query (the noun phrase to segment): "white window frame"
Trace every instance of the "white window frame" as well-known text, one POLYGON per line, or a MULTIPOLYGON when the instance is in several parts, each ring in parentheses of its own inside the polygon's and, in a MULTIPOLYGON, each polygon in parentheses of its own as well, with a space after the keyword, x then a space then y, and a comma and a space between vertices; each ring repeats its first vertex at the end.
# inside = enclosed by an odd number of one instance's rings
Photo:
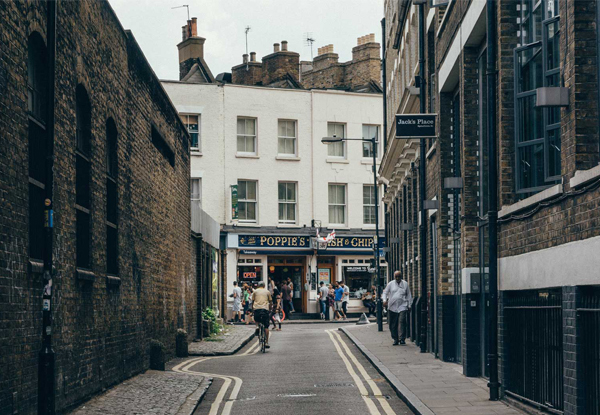
MULTIPOLYGON (((239 211, 239 204, 243 202, 244 203, 255 203, 255 219, 242 219, 238 217, 238 222, 241 223, 255 224, 258 223, 258 208, 259 190, 258 181, 256 180, 242 179, 238 179, 237 183, 238 187, 238 213, 239 211), (255 199, 241 199, 239 196, 239 188, 241 182, 247 182, 245 183, 251 182, 255 183, 255 199)), ((246 193, 247 195, 247 190, 246 193)), ((247 213, 247 208, 246 211, 247 213)))
MULTIPOLYGON (((347 150, 346 141, 335 143, 330 143, 327 147, 327 152, 328 150, 327 156, 328 158, 339 159, 343 159, 343 160, 347 159, 347 150), (342 145, 342 156, 331 155, 330 150, 338 145, 342 145)), ((345 123, 335 122, 327 122, 327 133, 328 137, 330 134, 329 130, 331 125, 335 126, 337 125, 342 126, 343 130, 342 137, 340 138, 346 138, 346 131, 347 127, 345 123)))
MULTIPOLYGON (((278 223, 282 225, 296 225, 298 222, 298 187, 297 182, 281 181, 278 184, 278 223), (294 191, 295 199, 292 201, 287 200, 287 190, 286 193, 286 199, 283 200, 279 198, 279 185, 293 185, 294 191), (294 205, 294 214, 295 220, 283 219, 279 216, 279 208, 282 204, 286 206, 292 204, 294 205)), ((284 212, 288 212, 285 209, 284 212)))
POLYGON ((238 116, 236 119, 236 154, 246 156, 253 156, 257 155, 258 151, 258 138, 257 134, 258 126, 257 127, 258 122, 256 117, 252 117, 238 116), (254 120, 254 135, 242 134, 237 133, 237 125, 240 120, 254 120), (254 140, 254 152, 242 151, 238 151, 238 138, 243 137, 246 139, 251 136, 254 140))
POLYGON ((193 202, 198 202, 199 207, 202 208, 202 178, 198 178, 192 177, 190 183, 190 200, 193 202), (195 195, 193 192, 193 184, 196 180, 198 183, 198 193, 195 195))
MULTIPOLYGON (((364 127, 376 127, 377 129, 376 150, 377 148, 377 157, 378 161, 381 157, 380 144, 380 129, 381 131, 380 125, 372 124, 364 124, 362 125, 363 131, 363 139, 367 139, 371 137, 364 137, 364 127)), ((364 155, 365 146, 369 145, 369 146, 373 143, 364 141, 362 143, 362 152, 361 154, 362 158, 363 158, 371 160, 372 158, 372 154, 367 156, 364 155)))
MULTIPOLYGON (((375 189, 374 185, 370 184, 363 184, 363 225, 370 226, 374 226, 376 225, 375 212, 376 214, 375 207, 375 189), (372 219, 375 220, 371 223, 365 221, 365 209, 370 207, 373 211, 374 218, 372 219), (365 204, 365 195, 364 193, 366 188, 370 188, 372 193, 371 192, 370 199, 372 196, 372 203, 365 204)), ((368 201, 371 202, 371 200, 368 201)))
POLYGON ((329 225, 347 226, 348 218, 348 209, 347 205, 348 197, 348 185, 344 183, 328 183, 328 221, 329 225), (331 186, 342 186, 344 189, 344 199, 343 203, 331 203, 329 198, 329 194, 331 186), (330 208, 334 206, 344 206, 344 223, 331 222, 331 215, 330 208))
POLYGON ((193 146, 190 139, 190 151, 196 151, 201 152, 201 114, 187 113, 183 113, 179 115, 181 116, 183 122, 186 126, 186 128, 189 134, 197 133, 198 135, 197 146, 193 146), (189 127, 189 116, 196 116, 198 120, 197 126, 197 131, 191 131, 189 127))
POLYGON ((297 124, 297 120, 289 119, 278 119, 277 129, 278 133, 278 139, 277 146, 278 156, 285 157, 296 157, 298 153, 297 137, 298 133, 297 124), (280 150, 280 141, 283 140, 293 140, 293 153, 282 153, 280 150), (280 135, 280 123, 293 123, 293 136, 280 135))

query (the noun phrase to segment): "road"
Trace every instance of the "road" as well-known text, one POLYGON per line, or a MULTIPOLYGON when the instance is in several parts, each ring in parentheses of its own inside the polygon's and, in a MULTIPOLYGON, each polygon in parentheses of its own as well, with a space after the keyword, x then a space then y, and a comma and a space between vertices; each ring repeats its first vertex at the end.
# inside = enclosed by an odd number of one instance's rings
POLYGON ((270 339, 271 348, 264 354, 259 352, 258 344, 255 339, 234 356, 222 357, 205 357, 189 359, 177 365, 174 370, 184 372, 198 372, 215 379, 203 401, 197 409, 194 415, 240 415, 323 414, 396 415, 413 414, 410 410, 397 396, 390 386, 369 363, 355 346, 338 329, 340 325, 328 324, 296 324, 284 326, 282 332, 272 332, 270 339))

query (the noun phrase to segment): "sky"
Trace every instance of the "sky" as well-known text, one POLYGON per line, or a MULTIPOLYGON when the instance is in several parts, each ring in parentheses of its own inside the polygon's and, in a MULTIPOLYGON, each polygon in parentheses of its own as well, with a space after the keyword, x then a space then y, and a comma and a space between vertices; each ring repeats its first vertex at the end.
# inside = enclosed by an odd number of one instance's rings
POLYGON ((189 5, 190 17, 198 17, 198 35, 206 39, 204 57, 214 76, 222 72, 231 72, 231 67, 242 63, 242 55, 246 52, 244 28, 251 26, 248 36, 249 52, 256 51, 258 60, 273 51, 273 44, 288 40, 288 50, 300 53, 301 60, 311 60, 311 48, 305 42, 307 32, 314 39, 313 52, 315 57, 319 47, 332 43, 341 63, 350 60, 352 47, 357 45, 357 38, 373 32, 377 42, 381 42, 381 20, 383 16, 383 0, 109 0, 124 28, 131 30, 159 79, 178 80, 178 54, 177 45, 181 40, 181 27, 187 23, 187 8, 171 8, 185 4, 189 5))

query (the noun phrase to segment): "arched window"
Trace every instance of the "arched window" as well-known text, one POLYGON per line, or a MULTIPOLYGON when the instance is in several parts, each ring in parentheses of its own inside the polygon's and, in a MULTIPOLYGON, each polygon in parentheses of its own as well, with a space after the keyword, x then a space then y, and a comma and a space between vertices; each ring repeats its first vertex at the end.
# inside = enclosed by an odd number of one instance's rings
POLYGON ((47 71, 46 47, 40 34, 35 32, 29 37, 28 44, 28 110, 29 114, 28 133, 29 179, 29 254, 31 259, 43 260, 44 254, 44 223, 43 219, 46 178, 46 152, 47 147, 46 140, 47 136, 46 127, 47 84, 48 80, 47 71))
POLYGON ((106 226, 106 270, 107 274, 118 275, 118 194, 117 179, 118 173, 117 142, 118 132, 114 120, 109 118, 106 124, 106 226))
POLYGON ((76 89, 76 207, 76 263, 77 267, 87 269, 91 268, 91 167, 91 107, 88 95, 85 89, 82 85, 78 85, 76 89))

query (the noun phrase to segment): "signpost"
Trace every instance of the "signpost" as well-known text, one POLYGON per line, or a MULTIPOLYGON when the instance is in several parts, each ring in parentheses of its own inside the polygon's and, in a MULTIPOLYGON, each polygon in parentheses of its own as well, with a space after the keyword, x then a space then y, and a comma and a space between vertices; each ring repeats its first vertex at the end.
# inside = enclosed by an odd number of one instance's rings
POLYGON ((232 210, 232 219, 238 219, 238 185, 231 185, 231 190, 232 210))
POLYGON ((437 114, 396 114, 396 139, 402 139, 417 138, 421 139, 426 138, 436 138, 436 122, 437 114))

